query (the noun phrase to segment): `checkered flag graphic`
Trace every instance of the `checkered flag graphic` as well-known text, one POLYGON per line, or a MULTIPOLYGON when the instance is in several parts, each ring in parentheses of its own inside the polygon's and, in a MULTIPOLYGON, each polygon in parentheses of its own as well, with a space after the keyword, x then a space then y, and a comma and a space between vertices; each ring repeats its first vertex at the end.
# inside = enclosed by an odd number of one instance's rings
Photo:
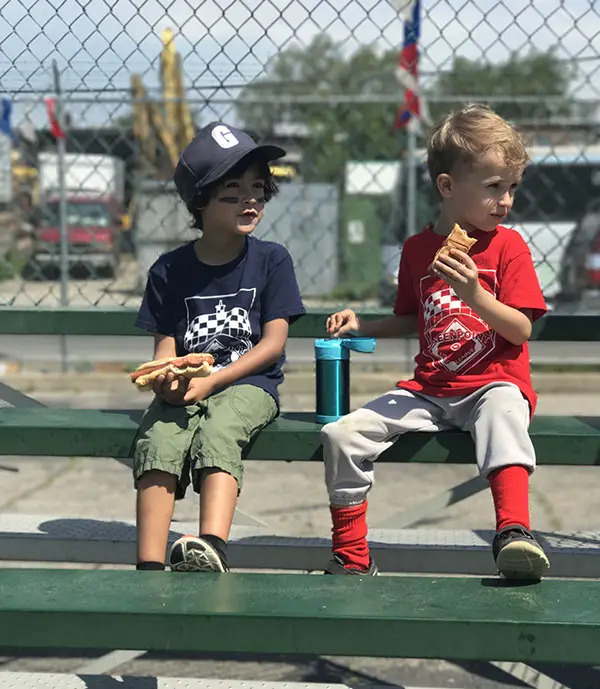
POLYGON ((431 294, 424 302, 423 308, 425 324, 430 328, 434 326, 443 316, 463 314, 472 314, 472 310, 459 298, 451 287, 447 287, 431 294))
POLYGON ((198 351, 198 347, 210 341, 215 337, 222 334, 238 339, 249 339, 251 335, 251 330, 247 312, 244 308, 234 307, 227 312, 224 302, 220 301, 215 308, 215 313, 201 314, 191 321, 184 337, 184 347, 191 352, 198 351))

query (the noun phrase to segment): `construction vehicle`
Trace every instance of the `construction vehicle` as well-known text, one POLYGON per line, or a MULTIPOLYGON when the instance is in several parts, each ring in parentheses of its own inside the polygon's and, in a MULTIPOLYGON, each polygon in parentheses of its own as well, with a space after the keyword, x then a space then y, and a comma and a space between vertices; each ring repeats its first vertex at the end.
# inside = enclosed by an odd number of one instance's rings
POLYGON ((21 155, 18 151, 13 151, 12 170, 12 180, 14 205, 19 211, 25 221, 29 221, 34 210, 39 204, 39 187, 38 172, 37 168, 24 162, 21 155))
MULTIPOLYGON (((162 34, 162 48, 160 58, 161 97, 158 101, 150 98, 139 74, 131 74, 130 84, 133 106, 133 135, 139 146, 141 161, 140 174, 146 179, 167 181, 172 179, 173 172, 178 162, 180 152, 194 136, 196 129, 186 96, 183 81, 181 55, 176 51, 173 31, 168 27, 162 34)), ((286 182, 294 180, 298 173, 294 165, 278 163, 271 165, 272 173, 279 181, 286 182)))
POLYGON ((139 145, 141 157, 141 173, 144 178, 156 180, 170 180, 182 149, 194 137, 195 129, 190 109, 185 96, 182 74, 181 57, 175 50, 174 35, 172 29, 165 29, 162 34, 162 49, 160 59, 160 71, 162 94, 161 102, 149 98, 140 75, 132 73, 130 83, 133 105, 133 135, 139 145))
MULTIPOLYGON (((145 182, 170 181, 178 161, 180 152, 195 134, 195 127, 189 106, 187 102, 183 83, 181 57, 176 51, 173 31, 167 27, 162 34, 162 48, 160 58, 161 98, 157 100, 150 97, 139 74, 131 74, 130 87, 132 99, 132 131, 134 139, 138 143, 139 159, 137 170, 138 187, 142 187, 145 182)), ((133 246, 136 242, 137 228, 134 220, 139 210, 139 194, 134 192, 123 217, 122 224, 123 230, 129 230, 133 246)))

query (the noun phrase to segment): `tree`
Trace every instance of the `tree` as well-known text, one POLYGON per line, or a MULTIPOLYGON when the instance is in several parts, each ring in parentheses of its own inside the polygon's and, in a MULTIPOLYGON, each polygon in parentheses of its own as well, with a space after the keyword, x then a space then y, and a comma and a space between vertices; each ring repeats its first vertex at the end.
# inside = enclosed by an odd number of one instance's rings
POLYGON ((502 116, 515 121, 527 119, 546 120, 550 117, 568 113, 571 106, 567 94, 569 84, 574 76, 572 65, 561 60, 552 52, 533 52, 524 56, 514 53, 504 62, 492 64, 462 57, 456 57, 450 70, 439 74, 427 91, 431 101, 430 108, 433 120, 460 105, 454 101, 446 101, 443 97, 448 95, 471 96, 475 99, 485 100, 490 97, 502 97, 506 100, 492 102, 492 107, 502 116), (536 101, 518 102, 518 96, 536 97, 536 101), (552 97, 554 101, 549 101, 546 97, 552 97))
POLYGON ((387 160, 397 158, 400 149, 393 125, 396 108, 395 104, 363 103, 335 103, 335 96, 382 94, 401 94, 394 72, 397 61, 397 51, 377 52, 369 46, 363 46, 349 56, 344 55, 341 44, 335 42, 325 33, 315 36, 306 48, 295 45, 281 52, 270 65, 265 78, 252 83, 244 88, 236 104, 237 113, 247 128, 265 137, 272 137, 278 123, 302 124, 308 130, 303 152, 303 175, 307 180, 339 182, 347 160, 387 160), (294 97, 314 97, 322 102, 314 103, 293 102, 294 97), (274 103, 270 100, 275 96, 291 97, 289 101, 274 103))
MULTIPOLYGON (((316 34, 308 46, 294 45, 280 52, 268 67, 266 76, 244 87, 236 103, 236 110, 245 127, 266 138, 272 137, 279 122, 305 126, 307 134, 303 147, 303 173, 306 180, 338 182, 342 177, 347 160, 398 160, 405 148, 405 132, 394 132, 393 123, 397 107, 404 95, 395 75, 398 50, 376 51, 372 46, 362 46, 352 54, 345 54, 342 43, 336 43, 327 33, 316 34), (398 101, 375 103, 336 103, 335 96, 396 96, 398 101), (299 102, 302 96, 320 99, 318 103, 299 102)), ((525 55, 512 54, 505 62, 492 64, 457 56, 450 70, 440 73, 429 83, 423 82, 433 120, 460 105, 444 96, 459 95, 484 101, 491 96, 503 96, 506 100, 492 104, 500 114, 517 121, 530 118, 543 119, 568 112, 571 105, 566 93, 573 75, 571 66, 551 53, 532 53, 525 55), (538 100, 521 104, 513 99, 519 96, 535 96, 538 100), (553 96, 556 102, 548 103, 545 96, 553 96)))

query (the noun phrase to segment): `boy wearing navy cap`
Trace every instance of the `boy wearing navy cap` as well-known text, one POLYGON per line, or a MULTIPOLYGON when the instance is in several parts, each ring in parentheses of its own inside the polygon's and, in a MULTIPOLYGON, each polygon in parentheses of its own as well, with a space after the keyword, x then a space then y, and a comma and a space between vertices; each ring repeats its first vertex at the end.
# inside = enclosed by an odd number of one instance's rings
POLYGON ((199 536, 183 536, 172 545, 168 562, 174 571, 228 572, 226 546, 237 500, 242 484, 244 449, 260 430, 276 417, 279 410, 278 387, 283 379, 282 368, 289 324, 304 313, 291 257, 283 246, 251 237, 263 216, 265 203, 278 191, 267 163, 285 155, 283 148, 257 143, 243 131, 216 121, 199 131, 183 151, 174 174, 175 185, 202 236, 160 257, 150 269, 136 325, 155 335, 154 359, 198 352, 213 354, 215 363, 211 376, 191 379, 170 375, 158 377, 152 388, 156 396, 145 413, 134 448, 134 479, 137 492, 137 569, 163 569, 174 500, 182 498, 190 481, 200 496, 199 536))

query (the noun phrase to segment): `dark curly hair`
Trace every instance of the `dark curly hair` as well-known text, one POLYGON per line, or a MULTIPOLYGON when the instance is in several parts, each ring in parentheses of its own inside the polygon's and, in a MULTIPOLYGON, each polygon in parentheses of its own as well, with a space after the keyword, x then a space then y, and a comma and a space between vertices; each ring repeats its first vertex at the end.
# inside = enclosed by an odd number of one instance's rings
POLYGON ((217 191, 227 180, 239 178, 252 166, 257 165, 260 176, 264 179, 264 199, 266 203, 278 193, 278 186, 274 178, 267 160, 258 153, 257 155, 251 154, 245 157, 222 177, 203 188, 199 194, 186 206, 192 217, 191 228, 202 230, 202 211, 215 196, 217 191))

